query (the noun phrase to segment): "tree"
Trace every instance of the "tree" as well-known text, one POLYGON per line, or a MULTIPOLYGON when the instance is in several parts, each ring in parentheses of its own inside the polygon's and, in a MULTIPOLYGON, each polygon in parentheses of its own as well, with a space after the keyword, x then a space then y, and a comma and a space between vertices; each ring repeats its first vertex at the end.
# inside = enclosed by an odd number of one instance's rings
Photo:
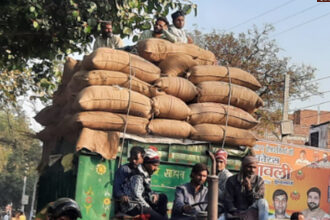
POLYGON ((7 0, 3 0, 0 4, 0 19, 1 23, 0 38, 0 45, 2 53, 0 55, 0 64, 1 80, 11 79, 10 86, 2 86, 0 92, 0 103, 4 104, 12 102, 16 100, 17 95, 25 94, 27 90, 25 86, 29 87, 40 96, 46 95, 53 91, 58 79, 58 75, 53 60, 63 60, 63 57, 74 52, 82 53, 87 52, 88 47, 92 41, 92 35, 99 34, 100 28, 99 20, 113 20, 114 33, 119 34, 123 37, 132 36, 134 41, 138 39, 134 30, 145 30, 151 28, 155 15, 160 15, 164 16, 168 14, 170 10, 179 8, 189 13, 193 7, 196 14, 196 5, 192 4, 190 0, 154 0, 150 1, 142 0, 126 0, 122 1, 114 0, 67 0, 63 1, 57 0, 19 0, 15 1, 7 0), (17 91, 10 90, 13 85, 17 91))
POLYGON ((22 112, 18 111, 14 114, 9 112, 0 111, 0 148, 3 153, 1 160, 0 191, 1 196, 0 201, 0 206, 3 207, 13 201, 14 208, 20 208, 23 183, 23 177, 27 176, 26 194, 32 197, 33 187, 37 174, 36 168, 41 156, 41 147, 40 142, 35 139, 31 138, 31 131, 28 126, 28 122, 25 116, 22 112))
POLYGON ((286 57, 281 57, 279 54, 280 50, 275 41, 270 39, 269 34, 275 29, 270 25, 265 25, 261 32, 255 27, 246 33, 241 33, 236 36, 232 33, 227 33, 216 31, 210 33, 204 34, 195 29, 192 34, 195 42, 202 47, 211 51, 216 55, 219 65, 227 65, 233 67, 238 67, 253 74, 259 81, 263 87, 257 92, 265 102, 264 108, 255 113, 261 118, 262 126, 268 126, 272 129, 274 126, 274 120, 278 122, 281 116, 280 111, 283 102, 284 84, 284 80, 285 74, 290 74, 291 79, 290 84, 290 97, 303 99, 307 96, 313 94, 317 94, 318 88, 315 82, 312 82, 316 69, 310 66, 290 64, 290 58, 286 57))

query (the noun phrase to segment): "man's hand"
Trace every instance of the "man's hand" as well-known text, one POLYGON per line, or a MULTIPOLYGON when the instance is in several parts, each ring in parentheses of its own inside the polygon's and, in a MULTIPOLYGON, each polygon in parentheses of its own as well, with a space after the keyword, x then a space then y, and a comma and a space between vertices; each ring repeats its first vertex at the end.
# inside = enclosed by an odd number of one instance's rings
POLYGON ((159 195, 157 194, 153 194, 152 197, 152 203, 156 204, 157 203, 159 199, 159 195))
POLYGON ((187 36, 187 42, 190 44, 194 43, 192 38, 189 36, 187 36))
POLYGON ((129 201, 129 197, 127 196, 123 196, 120 198, 120 202, 124 203, 128 203, 129 201))
POLYGON ((247 177, 245 177, 243 181, 243 184, 248 191, 251 191, 252 189, 251 180, 247 177))
POLYGON ((184 205, 182 208, 184 213, 190 213, 194 208, 192 206, 188 205, 184 205))

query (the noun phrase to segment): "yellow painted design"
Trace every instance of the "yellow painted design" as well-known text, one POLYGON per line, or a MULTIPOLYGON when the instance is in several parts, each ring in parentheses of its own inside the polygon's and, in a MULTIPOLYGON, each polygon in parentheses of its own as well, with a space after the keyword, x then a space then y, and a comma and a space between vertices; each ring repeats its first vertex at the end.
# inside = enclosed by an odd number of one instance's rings
POLYGON ((106 205, 110 205, 111 203, 111 202, 110 198, 104 198, 103 202, 105 206, 106 205))
POLYGON ((105 165, 101 164, 98 164, 96 167, 96 172, 100 175, 104 175, 106 173, 106 169, 107 169, 105 165))

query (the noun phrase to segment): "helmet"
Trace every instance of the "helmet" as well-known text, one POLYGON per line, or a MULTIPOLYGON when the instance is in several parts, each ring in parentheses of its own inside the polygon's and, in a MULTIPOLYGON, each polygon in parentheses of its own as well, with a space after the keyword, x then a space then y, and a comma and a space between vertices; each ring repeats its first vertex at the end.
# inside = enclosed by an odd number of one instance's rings
POLYGON ((49 219, 54 219, 58 218, 62 216, 67 216, 73 218, 73 219, 82 218, 81 213, 79 206, 76 201, 73 200, 69 198, 61 198, 50 204, 47 210, 48 216, 51 218, 49 219))

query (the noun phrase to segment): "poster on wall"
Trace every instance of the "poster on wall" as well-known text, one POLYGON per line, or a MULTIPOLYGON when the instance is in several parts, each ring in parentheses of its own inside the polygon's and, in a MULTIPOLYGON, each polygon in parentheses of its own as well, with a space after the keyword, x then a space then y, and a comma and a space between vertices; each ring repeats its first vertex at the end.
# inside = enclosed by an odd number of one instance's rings
POLYGON ((269 207, 271 214, 270 219, 288 219, 292 213, 298 211, 303 212, 305 219, 330 220, 330 151, 325 149, 313 148, 313 147, 285 144, 267 141, 258 141, 254 148, 257 158, 259 162, 258 167, 258 175, 262 176, 266 185, 266 190, 265 197, 269 203, 269 207))

